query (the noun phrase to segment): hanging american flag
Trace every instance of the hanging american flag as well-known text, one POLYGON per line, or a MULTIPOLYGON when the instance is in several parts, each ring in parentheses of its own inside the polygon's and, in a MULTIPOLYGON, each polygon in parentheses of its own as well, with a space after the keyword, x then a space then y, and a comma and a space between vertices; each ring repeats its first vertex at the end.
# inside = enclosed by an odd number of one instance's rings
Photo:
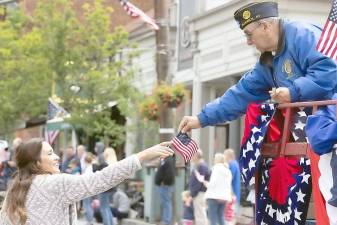
POLYGON ((150 17, 140 9, 138 8, 134 5, 126 0, 119 0, 123 8, 127 13, 127 14, 133 18, 139 18, 141 19, 152 27, 153 29, 158 30, 159 30, 159 26, 156 24, 155 20, 150 17))
POLYGON ((189 137, 186 133, 179 132, 179 134, 175 137, 172 140, 172 144, 176 151, 178 151, 184 159, 186 163, 187 162, 190 161, 193 156, 197 151, 198 150, 198 146, 194 140, 189 137))
POLYGON ((48 111, 47 109, 48 116, 48 120, 49 120, 57 118, 63 118, 69 115, 69 113, 58 104, 51 98, 49 98, 48 101, 48 111))
MULTIPOLYGON (((53 99, 49 98, 48 101, 48 110, 47 108, 48 119, 47 123, 54 119, 59 118, 63 118, 69 115, 69 113, 55 102, 53 99)), ((49 130, 45 129, 45 135, 44 133, 45 139, 49 144, 53 144, 58 136, 60 132, 59 130, 49 130)))
POLYGON ((48 132, 46 128, 45 130, 45 135, 44 133, 45 138, 44 136, 46 142, 48 142, 51 146, 54 143, 60 132, 59 130, 49 131, 48 132))
POLYGON ((323 30, 318 43, 316 47, 317 50, 323 54, 324 54, 329 57, 335 59, 337 59, 337 11, 337 0, 333 0, 332 5, 332 7, 330 13, 323 30))

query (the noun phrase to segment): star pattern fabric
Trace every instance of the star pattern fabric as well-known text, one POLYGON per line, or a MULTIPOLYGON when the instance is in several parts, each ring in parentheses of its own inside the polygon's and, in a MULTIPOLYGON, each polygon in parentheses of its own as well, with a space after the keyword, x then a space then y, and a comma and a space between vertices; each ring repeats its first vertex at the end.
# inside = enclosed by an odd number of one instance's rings
MULTIPOLYGON (((260 188, 258 192, 261 197, 257 202, 257 224, 291 224, 305 225, 307 211, 311 193, 311 187, 310 160, 303 157, 299 159, 292 157, 279 157, 274 159, 270 158, 263 159, 261 164, 261 175, 260 188)), ((291 131, 294 142, 307 142, 307 138, 304 130, 307 118, 307 115, 303 108, 293 114, 291 127, 291 131)))
POLYGON ((296 112, 293 116, 293 124, 291 127, 292 135, 295 142, 308 142, 307 139, 304 129, 305 129, 305 125, 307 120, 307 115, 303 108, 300 111, 296 112))
MULTIPOLYGON (((282 135, 282 130, 274 124, 279 124, 283 122, 282 118, 273 118, 276 110, 276 105, 270 104, 259 105, 257 112, 247 113, 249 115, 253 115, 245 125, 249 125, 249 134, 246 135, 246 130, 243 138, 240 156, 241 174, 246 185, 255 183, 254 176, 257 168, 259 173, 256 208, 256 220, 257 224, 266 224, 270 225, 291 224, 304 225, 305 223, 311 192, 310 160, 304 157, 300 158, 284 156, 273 158, 261 158, 260 151, 264 140, 268 142, 276 142, 280 140, 282 135), (275 136, 271 137, 272 132, 275 136)), ((291 142, 308 142, 304 130, 307 118, 307 115, 303 108, 293 114, 290 130, 292 135, 291 142)), ((280 116, 284 115, 284 112, 280 112, 280 116)))
MULTIPOLYGON (((296 224, 301 225, 305 225, 306 218, 311 192, 310 160, 305 158, 297 159, 297 165, 303 172, 292 175, 295 181, 293 185, 287 187, 288 190, 286 194, 284 204, 279 204, 278 202, 271 199, 269 186, 272 176, 270 168, 274 159, 268 158, 262 159, 261 168, 261 178, 258 192, 259 196, 257 200, 257 206, 256 216, 257 224, 265 224, 282 225, 280 224, 292 225, 296 224)), ((280 179, 278 176, 276 179, 280 179)))
POLYGON ((260 151, 262 144, 264 138, 266 134, 268 126, 272 119, 276 110, 276 104, 263 104, 259 106, 260 111, 256 119, 250 122, 250 132, 245 139, 241 146, 240 157, 239 161, 241 169, 241 175, 242 179, 246 185, 250 185, 254 183, 254 177, 255 173, 260 161, 260 151))

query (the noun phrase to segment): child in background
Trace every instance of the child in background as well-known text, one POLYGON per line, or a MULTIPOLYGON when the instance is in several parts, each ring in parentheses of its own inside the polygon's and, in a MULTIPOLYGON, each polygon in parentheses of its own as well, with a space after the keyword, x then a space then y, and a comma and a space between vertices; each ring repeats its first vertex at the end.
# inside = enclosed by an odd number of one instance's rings
POLYGON ((183 215, 182 224, 185 225, 193 225, 194 216, 194 212, 193 207, 192 198, 189 191, 184 191, 182 192, 183 208, 183 215))
POLYGON ((70 161, 69 166, 69 167, 66 172, 70 174, 80 174, 81 172, 81 171, 78 160, 74 159, 70 161))
POLYGON ((224 211, 225 215, 224 213, 225 223, 227 225, 235 225, 235 207, 236 199, 234 193, 232 199, 232 200, 227 203, 225 207, 225 213, 224 211))

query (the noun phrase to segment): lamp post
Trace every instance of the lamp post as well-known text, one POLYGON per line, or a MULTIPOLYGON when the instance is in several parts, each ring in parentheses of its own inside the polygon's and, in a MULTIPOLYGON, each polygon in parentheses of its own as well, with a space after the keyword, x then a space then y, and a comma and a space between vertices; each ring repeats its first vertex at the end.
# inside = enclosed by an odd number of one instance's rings
POLYGON ((70 90, 75 94, 77 94, 81 89, 81 87, 77 85, 74 84, 70 86, 70 90))

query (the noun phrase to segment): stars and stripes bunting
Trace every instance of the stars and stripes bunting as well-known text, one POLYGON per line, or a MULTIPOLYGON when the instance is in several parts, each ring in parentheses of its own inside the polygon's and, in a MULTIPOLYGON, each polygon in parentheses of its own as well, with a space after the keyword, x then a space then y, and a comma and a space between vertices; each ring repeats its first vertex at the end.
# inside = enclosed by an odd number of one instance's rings
POLYGON ((305 158, 295 159, 288 159, 284 157, 280 157, 276 159, 268 158, 263 158, 261 165, 261 181, 257 192, 256 217, 256 224, 267 225, 271 224, 276 225, 286 224, 289 225, 305 225, 308 208, 311 192, 310 160, 305 158), (276 174, 272 174, 276 170, 280 171, 276 174), (292 180, 290 184, 288 177, 292 180), (278 168, 275 168, 277 164, 279 164, 278 168), (270 193, 274 192, 274 196, 270 193))
POLYGON ((333 59, 337 59, 337 0, 333 0, 331 9, 323 30, 318 43, 316 47, 317 51, 318 51, 327 56, 333 59))
MULTIPOLYGON (((255 174, 258 169, 259 173, 258 189, 256 191, 256 223, 264 225, 270 224, 277 225, 286 224, 303 225, 305 224, 309 201, 311 193, 311 173, 310 160, 304 157, 300 158, 283 156, 272 158, 268 158, 260 156, 260 152, 264 139, 268 142, 279 142, 282 136, 282 129, 277 125, 281 122, 283 122, 282 117, 273 118, 276 111, 276 105, 272 104, 252 104, 248 106, 245 122, 245 131, 242 145, 240 158, 241 174, 246 185, 251 185, 255 183, 255 174)), ((307 140, 304 130, 307 118, 304 109, 300 109, 298 112, 294 113, 290 129, 295 142, 306 142, 307 140)))
MULTIPOLYGON (((250 122, 245 122, 250 124, 248 125, 251 129, 248 129, 249 134, 246 139, 241 146, 240 157, 239 161, 241 168, 241 175, 243 180, 246 185, 251 185, 254 181, 254 176, 261 157, 260 156, 260 151, 264 137, 267 131, 268 126, 273 117, 276 110, 276 104, 264 104, 257 107, 250 108, 259 111, 257 114, 262 113, 256 117, 258 118, 251 118, 250 122)), ((247 112, 246 117, 249 116, 247 112)))
POLYGON ((193 156, 197 151, 198 150, 198 146, 196 142, 192 139, 185 133, 180 132, 177 136, 172 139, 172 144, 176 151, 178 151, 184 159, 186 163, 187 162, 190 161, 193 156))

